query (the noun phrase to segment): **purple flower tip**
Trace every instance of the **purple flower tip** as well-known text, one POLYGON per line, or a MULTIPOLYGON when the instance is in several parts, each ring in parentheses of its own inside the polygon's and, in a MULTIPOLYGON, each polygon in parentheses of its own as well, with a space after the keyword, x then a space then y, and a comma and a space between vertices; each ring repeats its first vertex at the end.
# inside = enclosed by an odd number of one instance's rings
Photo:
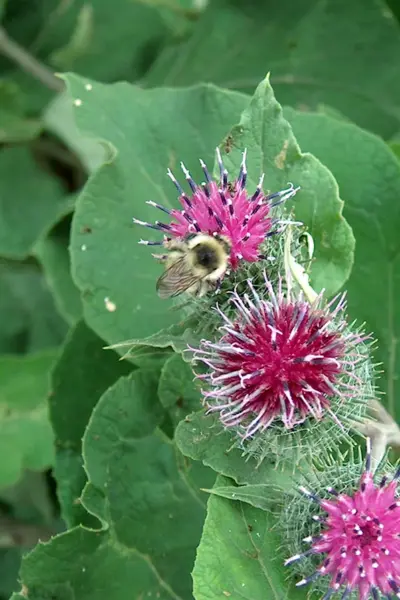
MULTIPOLYGON (((204 173, 205 182, 200 185, 195 183, 185 165, 181 162, 181 168, 191 191, 187 195, 169 168, 168 175, 178 190, 181 209, 168 209, 152 201, 147 202, 172 217, 169 225, 158 221, 153 224, 134 219, 135 223, 163 232, 166 241, 176 238, 181 239, 192 233, 219 234, 228 237, 231 243, 230 265, 233 270, 237 269, 240 261, 255 262, 260 258, 260 246, 267 237, 279 231, 279 222, 271 218, 271 209, 295 195, 299 189, 290 184, 287 189, 271 194, 265 194, 262 189, 264 175, 262 175, 254 193, 250 196, 245 189, 247 176, 246 159, 246 150, 243 154, 243 158, 237 179, 232 184, 228 180, 228 173, 223 164, 218 147, 217 156, 220 172, 220 179, 216 183, 212 178, 204 162, 199 160, 204 173), (278 229, 272 230, 276 224, 278 229)), ((140 243, 146 245, 160 245, 164 243, 141 240, 140 243)))
POLYGON ((400 597, 400 502, 397 497, 397 472, 390 483, 385 476, 379 484, 375 484, 370 469, 370 458, 368 449, 365 470, 361 477, 358 489, 351 495, 339 494, 333 490, 334 497, 328 500, 320 499, 309 493, 305 494, 319 504, 326 516, 319 519, 322 524, 321 533, 316 537, 303 540, 311 543, 310 549, 287 560, 285 564, 290 564, 310 554, 325 554, 323 562, 312 576, 298 582, 298 586, 306 584, 323 575, 330 577, 330 585, 323 600, 330 598, 336 592, 344 594, 340 598, 346 598, 354 591, 358 591, 359 600, 378 599, 382 595, 389 598, 400 597))
POLYGON ((332 395, 344 400, 353 393, 352 383, 359 381, 353 366, 360 361, 361 352, 354 351, 363 338, 357 333, 348 332, 343 314, 346 305, 344 294, 327 305, 323 305, 321 296, 311 305, 300 297, 292 301, 285 299, 281 291, 276 296, 269 281, 265 279, 270 300, 261 300, 250 280, 248 284, 252 295, 244 294, 243 298, 235 292, 232 297, 238 316, 233 322, 221 311, 217 309, 224 321, 222 338, 215 344, 204 339, 193 357, 208 366, 210 372, 201 378, 207 381, 208 389, 203 393, 210 412, 217 411, 224 426, 229 427, 239 426, 239 430, 245 439, 267 429, 276 419, 290 429, 310 417, 320 420, 327 411, 334 420, 339 422, 330 407, 332 395))

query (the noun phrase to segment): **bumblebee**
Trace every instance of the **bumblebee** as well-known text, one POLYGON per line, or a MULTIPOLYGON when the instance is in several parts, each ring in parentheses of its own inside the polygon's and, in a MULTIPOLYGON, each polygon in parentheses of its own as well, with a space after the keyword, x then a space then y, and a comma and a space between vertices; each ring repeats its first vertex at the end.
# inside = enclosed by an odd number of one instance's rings
POLYGON ((179 240, 175 239, 164 241, 164 247, 168 250, 168 254, 153 256, 165 265, 165 270, 158 280, 156 286, 159 296, 164 299, 177 296, 185 292, 193 296, 199 297, 203 296, 209 291, 216 288, 218 282, 224 275, 227 269, 231 247, 230 240, 225 236, 216 234, 212 236, 200 233, 190 234, 179 240))

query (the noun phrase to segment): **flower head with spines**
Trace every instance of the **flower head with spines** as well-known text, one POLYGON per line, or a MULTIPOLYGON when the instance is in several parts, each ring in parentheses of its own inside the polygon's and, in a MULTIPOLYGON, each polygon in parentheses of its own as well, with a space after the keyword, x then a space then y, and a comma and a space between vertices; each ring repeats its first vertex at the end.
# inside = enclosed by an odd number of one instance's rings
POLYGON ((262 299, 249 279, 247 292, 242 296, 234 292, 231 299, 238 314, 232 321, 217 307, 222 323, 220 340, 216 341, 202 340, 200 347, 194 351, 194 359, 206 365, 207 373, 198 376, 208 385, 203 393, 209 412, 217 412, 224 427, 234 429, 245 439, 250 439, 265 431, 278 421, 287 430, 293 430, 306 421, 321 421, 327 416, 342 428, 341 416, 352 412, 351 403, 363 391, 358 366, 368 358, 368 347, 364 343, 369 337, 349 327, 344 315, 346 305, 344 293, 326 305, 321 293, 312 305, 300 295, 293 299, 284 296, 281 285, 276 293, 264 272, 266 297, 262 299))
POLYGON ((172 220, 168 223, 157 221, 153 224, 134 218, 134 223, 163 232, 165 241, 154 241, 140 240, 139 243, 152 246, 161 245, 167 240, 175 238, 181 239, 190 234, 196 233, 217 234, 225 236, 229 239, 231 246, 229 261, 232 270, 236 270, 242 261, 252 263, 262 258, 261 247, 267 238, 279 232, 284 223, 271 215, 272 209, 295 195, 299 189, 290 184, 287 189, 271 194, 265 194, 262 190, 264 175, 262 175, 253 194, 249 195, 246 190, 247 172, 245 150, 237 179, 233 184, 228 181, 228 173, 223 164, 220 152, 217 147, 217 159, 221 176, 218 182, 213 180, 204 162, 199 160, 206 180, 200 186, 195 183, 185 165, 181 162, 181 167, 191 192, 187 195, 169 168, 167 174, 177 188, 182 209, 169 209, 150 200, 146 203, 159 209, 168 215, 172 220))
POLYGON ((386 475, 376 484, 371 468, 371 453, 370 440, 367 438, 367 452, 364 469, 357 488, 352 491, 329 487, 325 490, 332 496, 327 499, 303 486, 300 487, 300 492, 319 507, 319 513, 313 515, 313 520, 321 526, 317 535, 308 536, 302 541, 311 545, 310 549, 297 554, 286 560, 286 565, 293 564, 309 557, 323 555, 322 561, 314 572, 297 583, 299 587, 312 583, 324 576, 329 578, 329 586, 323 596, 323 600, 328 600, 340 593, 341 600, 349 598, 357 590, 359 600, 386 598, 400 598, 400 502, 397 495, 398 480, 400 475, 400 468, 396 470, 390 481, 386 475))

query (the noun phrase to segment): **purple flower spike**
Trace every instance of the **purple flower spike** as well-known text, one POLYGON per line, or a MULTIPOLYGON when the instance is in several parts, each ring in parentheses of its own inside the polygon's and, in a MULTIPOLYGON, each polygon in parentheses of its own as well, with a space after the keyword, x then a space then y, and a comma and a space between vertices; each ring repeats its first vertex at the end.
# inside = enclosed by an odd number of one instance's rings
POLYGON ((285 564, 290 564, 312 554, 325 554, 323 562, 312 575, 298 582, 296 586, 302 586, 321 576, 330 576, 330 585, 322 600, 327 600, 337 593, 341 599, 348 598, 353 591, 357 591, 359 600, 386 598, 400 598, 400 502, 397 496, 397 480, 400 473, 397 471, 390 483, 385 476, 379 484, 375 484, 370 468, 370 441, 367 439, 367 453, 365 469, 361 477, 358 489, 352 495, 340 494, 332 490, 333 497, 328 500, 319 498, 303 487, 300 491, 319 505, 327 515, 318 519, 322 525, 320 534, 314 538, 307 538, 303 541, 311 542, 311 548, 303 554, 299 554, 288 559, 285 564))
POLYGON ((208 366, 209 373, 198 376, 208 383, 208 388, 203 393, 210 412, 218 412, 222 423, 226 427, 237 427, 244 438, 249 438, 258 432, 266 430, 274 421, 282 422, 287 429, 291 429, 309 418, 322 419, 326 413, 341 426, 340 421, 331 409, 331 398, 338 398, 340 403, 350 402, 359 379, 355 371, 359 362, 364 360, 362 342, 368 338, 349 330, 343 314, 346 306, 344 294, 337 298, 328 305, 323 305, 321 294, 312 305, 301 297, 293 300, 285 299, 280 289, 276 296, 270 283, 265 277, 269 300, 261 300, 249 279, 248 284, 250 294, 245 293, 243 298, 235 292, 231 297, 239 315, 232 321, 221 311, 217 309, 224 322, 221 339, 216 344, 204 339, 193 357, 208 366))
MULTIPOLYGON (((169 169, 168 175, 178 190, 181 210, 174 209, 170 210, 152 201, 147 203, 168 214, 172 220, 168 225, 158 221, 153 224, 134 219, 135 223, 161 231, 165 236, 165 240, 176 238, 181 239, 190 234, 202 232, 211 235, 218 234, 226 236, 231 241, 230 265, 233 270, 237 269, 240 261, 254 262, 260 259, 260 246, 267 237, 279 232, 279 221, 271 217, 271 209, 295 195, 299 189, 290 184, 287 189, 266 196, 262 189, 264 175, 262 175, 254 193, 250 196, 245 189, 247 176, 246 159, 246 152, 243 153, 243 158, 238 177, 234 183, 228 183, 228 174, 222 162, 220 152, 217 147, 217 158, 220 170, 220 182, 214 182, 204 162, 200 161, 206 182, 198 186, 182 162, 181 167, 190 190, 190 194, 186 194, 181 186, 169 169)), ((148 242, 141 239, 140 244, 161 246, 162 242, 148 242)))

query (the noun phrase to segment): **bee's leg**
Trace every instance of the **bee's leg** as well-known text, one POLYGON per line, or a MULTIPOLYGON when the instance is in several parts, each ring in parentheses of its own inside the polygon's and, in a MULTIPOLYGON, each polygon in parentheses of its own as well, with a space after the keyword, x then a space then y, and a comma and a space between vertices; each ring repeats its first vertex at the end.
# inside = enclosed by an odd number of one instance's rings
POLYGON ((215 294, 219 294, 221 289, 222 280, 220 277, 215 283, 215 288, 214 292, 215 294))
POLYGON ((154 254, 153 252, 152 256, 153 258, 157 260, 157 261, 162 263, 166 261, 168 257, 168 254, 154 254))
POLYGON ((212 290, 215 289, 215 282, 213 282, 209 280, 204 279, 200 281, 199 281, 197 285, 198 286, 197 297, 202 297, 212 290))
POLYGON ((202 290, 202 285, 203 281, 199 280, 187 289, 186 292, 188 294, 195 297, 200 297, 203 295, 202 290))
POLYGON ((177 240, 178 239, 165 239, 163 243, 163 245, 166 249, 170 250, 174 250, 184 252, 188 251, 187 250, 187 245, 185 242, 177 240))

